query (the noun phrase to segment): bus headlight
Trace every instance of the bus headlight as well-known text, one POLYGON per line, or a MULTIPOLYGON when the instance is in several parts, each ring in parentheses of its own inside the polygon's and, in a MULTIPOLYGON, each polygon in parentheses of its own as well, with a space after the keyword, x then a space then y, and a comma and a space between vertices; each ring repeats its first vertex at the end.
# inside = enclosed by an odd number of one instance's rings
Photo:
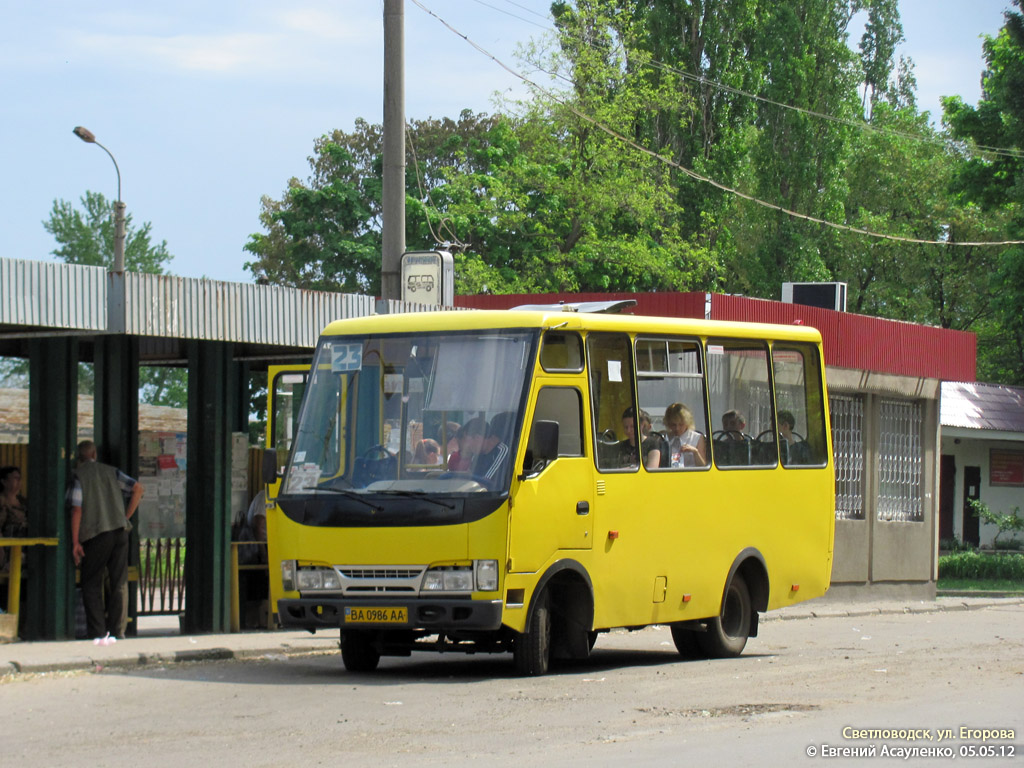
POLYGON ((298 591, 325 590, 340 590, 340 578, 333 568, 311 567, 309 568, 299 568, 296 573, 296 583, 298 591))
POLYGON ((498 564, 497 560, 480 560, 475 561, 476 571, 476 582, 478 591, 496 591, 498 588, 498 564))
POLYGON ((296 564, 296 560, 286 560, 281 562, 282 580, 282 587, 284 591, 291 592, 296 590, 295 584, 296 564))
POLYGON ((428 570, 424 578, 422 590, 426 591, 449 592, 473 592, 473 570, 468 566, 448 566, 428 570))

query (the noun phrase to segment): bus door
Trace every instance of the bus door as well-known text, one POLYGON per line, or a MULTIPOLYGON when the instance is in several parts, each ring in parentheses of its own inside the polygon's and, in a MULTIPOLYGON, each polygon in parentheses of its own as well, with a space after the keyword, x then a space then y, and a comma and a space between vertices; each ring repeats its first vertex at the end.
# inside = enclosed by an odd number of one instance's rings
POLYGON ((265 447, 276 449, 277 463, 277 476, 263 478, 267 493, 266 519, 271 612, 276 616, 277 600, 283 596, 277 544, 280 540, 280 528, 286 519, 273 501, 280 491, 280 478, 288 462, 294 438, 299 409, 310 370, 310 365, 268 366, 268 378, 265 447))
POLYGON ((564 378, 540 377, 535 382, 534 410, 526 421, 528 431, 524 462, 515 472, 523 478, 518 484, 511 512, 509 546, 510 571, 522 573, 539 571, 562 551, 591 549, 593 538, 593 462, 585 453, 583 381, 578 385, 564 378), (557 422, 558 426, 558 458, 543 463, 534 459, 535 424, 539 421, 557 422))
POLYGON ((593 426, 591 437, 595 455, 591 465, 597 469, 596 484, 595 534, 601 555, 593 560, 595 599, 595 623, 604 626, 626 626, 650 621, 652 597, 656 590, 664 594, 666 565, 655 558, 652 542, 666 540, 666 533, 658 525, 658 499, 652 498, 647 475, 640 470, 641 436, 636 433, 632 344, 628 333, 591 332, 586 339, 591 411, 593 426), (626 428, 634 430, 633 443, 626 428))

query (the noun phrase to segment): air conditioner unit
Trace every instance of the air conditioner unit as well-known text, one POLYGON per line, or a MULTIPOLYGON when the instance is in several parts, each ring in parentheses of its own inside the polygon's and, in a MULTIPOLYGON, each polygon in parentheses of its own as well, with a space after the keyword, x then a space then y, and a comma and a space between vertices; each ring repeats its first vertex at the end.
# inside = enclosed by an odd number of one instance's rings
POLYGON ((782 286, 782 302, 791 303, 841 311, 846 311, 847 301, 847 284, 843 282, 784 282, 782 286))

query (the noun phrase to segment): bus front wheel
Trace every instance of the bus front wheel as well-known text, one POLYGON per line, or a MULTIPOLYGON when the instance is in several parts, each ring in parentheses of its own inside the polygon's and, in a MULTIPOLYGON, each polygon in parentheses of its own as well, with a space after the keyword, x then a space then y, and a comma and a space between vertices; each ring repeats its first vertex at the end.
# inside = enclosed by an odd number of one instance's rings
POLYGON ((376 669, 380 660, 380 653, 374 644, 371 636, 364 632, 350 630, 341 632, 341 650, 342 658, 345 668, 351 672, 370 672, 376 669))
POLYGON ((724 597, 720 615, 708 622, 706 632, 696 633, 696 638, 703 651, 711 658, 732 658, 740 655, 745 647, 751 626, 751 601, 749 591, 743 578, 738 572, 733 577, 724 597))
POLYGON ((537 599, 529 629, 515 638, 513 649, 513 655, 517 672, 524 676, 537 676, 546 674, 549 670, 551 638, 551 619, 548 595, 546 589, 537 599))

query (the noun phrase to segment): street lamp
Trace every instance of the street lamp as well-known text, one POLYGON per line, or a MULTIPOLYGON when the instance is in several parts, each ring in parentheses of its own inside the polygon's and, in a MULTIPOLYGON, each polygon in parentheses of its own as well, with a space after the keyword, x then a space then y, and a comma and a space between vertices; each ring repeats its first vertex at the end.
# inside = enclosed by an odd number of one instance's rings
POLYGON ((94 134, 86 128, 77 125, 73 130, 74 134, 87 143, 95 144, 106 152, 114 164, 117 173, 118 187, 117 200, 114 206, 114 221, 115 225, 114 248, 114 262, 112 271, 118 273, 124 273, 125 231, 125 205, 121 199, 121 176, 116 160, 110 151, 103 145, 97 141, 94 134))

